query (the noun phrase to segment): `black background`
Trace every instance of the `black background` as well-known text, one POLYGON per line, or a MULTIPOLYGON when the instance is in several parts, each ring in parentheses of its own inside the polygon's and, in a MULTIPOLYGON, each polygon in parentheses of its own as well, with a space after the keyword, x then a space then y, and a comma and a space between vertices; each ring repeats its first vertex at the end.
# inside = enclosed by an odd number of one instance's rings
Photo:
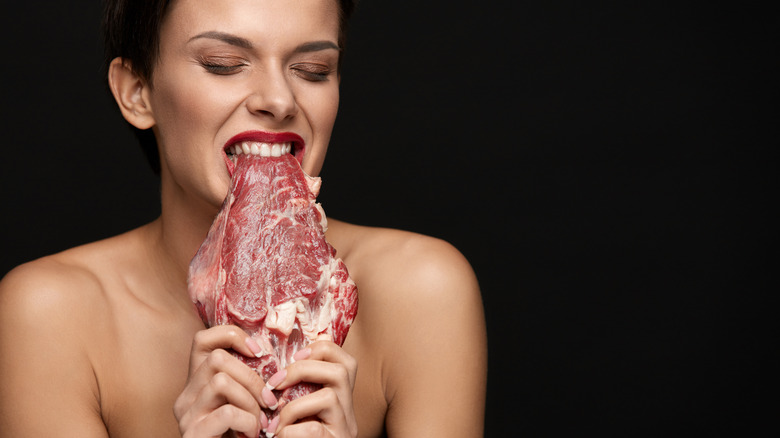
MULTIPOLYGON (((777 288, 777 234, 773 215, 778 116, 773 61, 778 56, 777 16, 753 6, 718 6, 711 2, 456 2, 436 0, 421 2, 363 1, 353 19, 343 75, 341 109, 323 174, 321 201, 330 216, 357 223, 406 229, 443 238, 458 247, 472 263, 481 282, 489 334, 490 363, 486 431, 488 436, 561 436, 598 434, 603 436, 736 435, 757 431, 777 416, 777 397, 765 377, 778 366, 771 292, 777 288)), ((156 181, 104 89, 96 2, 35 1, 2 13, 2 122, 0 272, 46 254, 124 231, 154 219, 159 211, 156 181)))

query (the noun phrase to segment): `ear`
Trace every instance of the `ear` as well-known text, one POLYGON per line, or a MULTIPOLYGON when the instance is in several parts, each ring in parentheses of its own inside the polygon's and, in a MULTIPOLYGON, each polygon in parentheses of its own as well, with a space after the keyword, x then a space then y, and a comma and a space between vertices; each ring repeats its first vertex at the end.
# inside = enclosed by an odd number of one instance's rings
POLYGON ((124 118, 135 127, 143 130, 154 126, 155 122, 149 100, 149 86, 144 79, 139 76, 133 71, 129 62, 121 58, 117 57, 110 64, 108 74, 109 87, 121 111, 124 118))

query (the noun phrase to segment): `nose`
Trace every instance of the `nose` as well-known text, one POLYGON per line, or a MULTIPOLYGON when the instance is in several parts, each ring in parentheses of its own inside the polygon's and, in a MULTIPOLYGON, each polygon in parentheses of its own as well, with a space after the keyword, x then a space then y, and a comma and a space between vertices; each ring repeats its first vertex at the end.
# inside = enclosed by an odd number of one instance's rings
POLYGON ((266 71, 252 78, 252 84, 253 92, 247 99, 247 106, 250 112, 269 117, 277 121, 282 121, 292 117, 298 112, 298 107, 294 93, 287 78, 282 71, 266 71))

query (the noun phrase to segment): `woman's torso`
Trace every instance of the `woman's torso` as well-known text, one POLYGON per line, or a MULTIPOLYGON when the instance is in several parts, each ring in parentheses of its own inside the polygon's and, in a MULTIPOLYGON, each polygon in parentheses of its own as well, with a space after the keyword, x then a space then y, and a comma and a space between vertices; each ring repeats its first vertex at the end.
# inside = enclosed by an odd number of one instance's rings
MULTIPOLYGON (((86 343, 96 382, 96 406, 111 437, 162 436, 178 436, 178 427, 172 411, 172 405, 186 383, 190 348, 194 333, 204 328, 190 301, 181 274, 160 272, 156 257, 150 225, 110 239, 81 247, 53 256, 58 261, 92 273, 80 288, 94 290, 85 297, 98 302, 89 305, 96 310, 94 329, 83 335, 90 340, 86 343)), ((360 253, 369 254, 359 242, 370 242, 367 238, 379 231, 332 221, 328 238, 345 261, 359 289, 360 302, 358 314, 343 348, 358 360, 359 365, 354 394, 354 406, 361 436, 382 436, 387 408, 386 386, 382 377, 383 357, 381 339, 375 339, 378 312, 372 308, 370 271, 360 259, 360 253), (356 231, 363 234, 360 239, 353 236, 356 231)))

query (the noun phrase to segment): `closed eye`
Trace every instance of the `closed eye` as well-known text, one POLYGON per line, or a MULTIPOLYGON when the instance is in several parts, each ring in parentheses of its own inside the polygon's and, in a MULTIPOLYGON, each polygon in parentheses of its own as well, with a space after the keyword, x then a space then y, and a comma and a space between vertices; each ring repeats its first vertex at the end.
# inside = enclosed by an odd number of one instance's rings
POLYGON ((222 75, 227 75, 236 73, 242 66, 238 65, 239 66, 229 66, 214 64, 204 64, 203 67, 208 71, 215 74, 222 75))
POLYGON ((237 73, 246 65, 242 60, 233 58, 226 58, 211 57, 207 58, 203 58, 199 60, 200 65, 208 72, 219 75, 229 75, 237 73))
POLYGON ((299 63, 291 65, 291 68, 296 75, 308 81, 317 82, 327 81, 330 75, 333 71, 330 67, 326 65, 307 63, 299 63))

